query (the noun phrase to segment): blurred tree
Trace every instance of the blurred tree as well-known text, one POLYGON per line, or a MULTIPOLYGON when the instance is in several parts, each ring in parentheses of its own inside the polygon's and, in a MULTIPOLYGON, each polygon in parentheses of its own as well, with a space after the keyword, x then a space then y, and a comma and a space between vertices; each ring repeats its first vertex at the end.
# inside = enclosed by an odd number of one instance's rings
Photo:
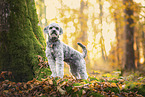
POLYGON ((114 60, 112 62, 112 64, 116 65, 118 69, 122 67, 123 61, 123 43, 124 45, 123 36, 124 21, 122 20, 124 20, 123 15, 123 5, 121 1, 111 0, 110 3, 112 4, 110 8, 110 12, 112 17, 114 18, 115 26, 116 37, 116 41, 115 43, 117 44, 112 45, 112 48, 108 57, 110 60, 114 60), (115 5, 117 6, 112 6, 115 5))
MULTIPOLYGON (((117 48, 116 49, 115 54, 116 58, 112 57, 108 57, 111 58, 112 58, 116 61, 113 61, 117 63, 114 63, 122 67, 123 61, 125 64, 124 59, 124 55, 123 48, 124 50, 123 46, 125 42, 126 44, 126 40, 123 40, 125 35, 122 35, 125 33, 122 33, 124 28, 125 28, 126 25, 127 24, 131 26, 129 27, 134 27, 134 32, 133 39, 134 43, 133 44, 134 54, 135 64, 135 68, 138 68, 140 66, 140 62, 142 55, 141 53, 143 48, 142 46, 142 42, 143 38, 142 39, 143 33, 142 35, 143 27, 143 21, 140 20, 142 19, 138 17, 142 16, 140 15, 141 11, 141 7, 139 6, 142 6, 138 3, 133 2, 133 6, 132 4, 130 7, 133 12, 133 15, 127 15, 125 16, 126 20, 130 18, 133 19, 133 23, 131 24, 128 23, 130 22, 126 22, 126 24, 125 24, 123 17, 124 9, 126 8, 127 10, 127 5, 129 5, 129 3, 122 5, 124 4, 120 1, 112 0, 111 1, 110 3, 112 4, 110 8, 110 11, 113 17, 114 17, 116 30, 116 45, 111 48, 117 48), (117 6, 112 6, 115 5, 117 6)), ((114 49, 111 49, 111 50, 110 54, 115 51, 112 51, 114 49)), ((126 31, 125 34, 127 33, 126 31)))
POLYGON ((140 7, 143 5, 135 3, 134 6, 135 20, 136 21, 135 24, 136 24, 135 27, 135 36, 134 34, 135 38, 134 37, 135 42, 134 45, 135 43, 135 64, 136 68, 141 70, 142 68, 143 70, 144 65, 143 67, 144 59, 144 52, 143 54, 144 50, 144 45, 143 47, 144 43, 144 38, 145 40, 144 31, 144 23, 143 19, 144 21, 143 17, 144 18, 141 14, 141 13, 144 14, 145 12, 145 10, 144 12, 142 8, 144 7, 140 7))
POLYGON ((87 45, 87 31, 88 27, 87 26, 88 16, 87 12, 88 8, 88 0, 84 1, 85 0, 81 0, 80 3, 80 12, 79 16, 80 30, 81 28, 80 35, 80 39, 79 37, 80 41, 81 42, 85 45, 87 45))
MULTIPOLYGON (((88 30, 88 24, 87 26, 88 18, 88 13, 87 15, 88 9, 88 0, 80 0, 80 7, 78 17, 78 21, 80 28, 80 29, 77 42, 81 42, 83 45, 87 46, 88 42, 88 32, 87 34, 88 30)), ((89 62, 88 56, 86 58, 86 64, 90 63, 89 62)), ((78 27, 77 29, 79 29, 78 27)), ((88 53, 86 54, 88 55, 88 53)), ((82 52, 82 49, 81 50, 82 52)))
POLYGON ((0 70, 10 71, 12 72, 15 79, 15 81, 26 81, 30 80, 36 75, 36 71, 39 69, 38 66, 38 60, 37 55, 45 56, 45 52, 44 52, 46 44, 45 41, 43 34, 39 26, 38 25, 38 17, 36 13, 36 10, 34 0, 2 0, 0 10, 3 12, 1 13, 0 14, 0 18, 2 15, 2 18, 0 24, 2 26, 0 29, 0 60, 1 58, 0 65, 0 70))
POLYGON ((120 64, 120 58, 119 53, 120 44, 120 40, 119 36, 120 38, 119 31, 119 20, 118 20, 116 15, 119 14, 117 12, 119 11, 115 11, 114 15, 115 21, 116 35, 117 42, 116 46, 117 44, 116 53, 116 62, 119 66, 120 64))
POLYGON ((99 1, 100 14, 99 17, 100 15, 99 19, 100 17, 101 30, 101 35, 100 42, 101 46, 102 58, 105 62, 106 58, 107 60, 107 56, 105 48, 104 40, 102 32, 102 25, 104 24, 102 24, 103 10, 102 1, 100 0, 99 1))
POLYGON ((125 41, 124 46, 124 61, 123 65, 124 63, 124 68, 122 68, 126 71, 131 70, 135 70, 135 63, 134 50, 134 46, 133 48, 134 42, 134 25, 133 27, 134 22, 133 18, 132 18, 134 14, 133 14, 134 12, 132 8, 133 4, 133 1, 131 0, 123 0, 123 2, 125 6, 124 13, 125 13, 124 20, 125 18, 124 33, 124 37, 125 41))

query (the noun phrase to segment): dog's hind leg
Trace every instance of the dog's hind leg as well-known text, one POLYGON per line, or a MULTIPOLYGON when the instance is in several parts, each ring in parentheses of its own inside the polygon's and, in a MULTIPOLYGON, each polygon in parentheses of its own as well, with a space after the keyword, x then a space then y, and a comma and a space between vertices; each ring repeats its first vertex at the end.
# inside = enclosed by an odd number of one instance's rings
POLYGON ((85 60, 79 60, 78 65, 78 72, 80 75, 82 80, 83 79, 87 79, 88 77, 86 69, 85 60))
POLYGON ((69 64, 70 66, 70 71, 72 74, 76 79, 80 79, 80 74, 79 76, 78 70, 76 64, 69 64))

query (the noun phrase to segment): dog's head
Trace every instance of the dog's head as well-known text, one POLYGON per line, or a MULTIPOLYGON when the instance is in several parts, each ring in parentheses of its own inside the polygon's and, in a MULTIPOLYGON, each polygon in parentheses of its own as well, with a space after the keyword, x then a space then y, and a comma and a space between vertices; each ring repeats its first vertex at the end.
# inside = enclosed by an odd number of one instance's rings
POLYGON ((63 30, 62 29, 59 25, 55 23, 51 23, 51 24, 44 28, 44 32, 48 34, 51 39, 54 38, 59 38, 59 35, 63 34, 63 30))

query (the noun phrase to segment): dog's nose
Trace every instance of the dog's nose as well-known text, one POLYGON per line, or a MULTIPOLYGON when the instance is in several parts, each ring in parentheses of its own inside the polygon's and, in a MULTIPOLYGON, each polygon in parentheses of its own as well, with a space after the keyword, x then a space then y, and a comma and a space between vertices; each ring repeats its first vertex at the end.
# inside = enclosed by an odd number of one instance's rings
POLYGON ((51 31, 54 32, 56 32, 56 30, 51 31))
POLYGON ((54 30, 53 29, 52 34, 55 34, 56 32, 56 30, 54 30))

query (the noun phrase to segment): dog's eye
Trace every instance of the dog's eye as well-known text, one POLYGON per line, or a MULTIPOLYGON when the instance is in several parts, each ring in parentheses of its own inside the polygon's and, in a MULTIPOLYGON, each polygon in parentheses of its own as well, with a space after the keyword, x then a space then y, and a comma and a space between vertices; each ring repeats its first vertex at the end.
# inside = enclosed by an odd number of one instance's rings
POLYGON ((52 27, 48 28, 50 29, 54 28, 52 27))
POLYGON ((59 30, 58 26, 57 28, 56 26, 56 30, 59 30))

